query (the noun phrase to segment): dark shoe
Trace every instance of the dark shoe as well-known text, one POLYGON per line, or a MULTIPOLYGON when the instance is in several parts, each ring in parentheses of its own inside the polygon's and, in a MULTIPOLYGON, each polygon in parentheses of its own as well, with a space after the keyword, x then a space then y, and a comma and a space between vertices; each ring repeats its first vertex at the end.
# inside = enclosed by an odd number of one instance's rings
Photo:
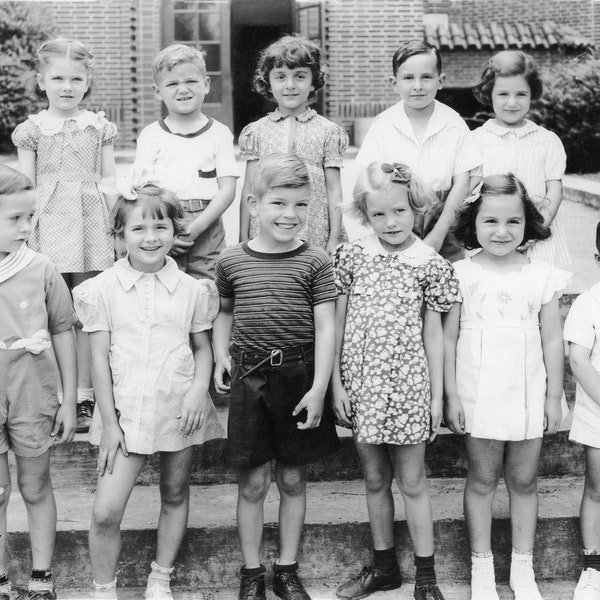
POLYGON ((400 588, 402 581, 398 565, 391 573, 384 573, 376 569, 372 565, 364 566, 360 573, 350 578, 350 580, 340 585, 336 591, 336 596, 342 600, 358 600, 364 598, 377 591, 385 591, 400 588))
POLYGON ((445 599, 438 586, 437 583, 426 583, 422 584, 415 584, 414 596, 415 600, 445 600, 445 599))
POLYGON ((240 588, 238 598, 238 600, 266 600, 265 583, 265 577, 264 572, 257 575, 250 576, 241 574, 240 588))
POLYGON ((52 590, 42 590, 44 591, 30 590, 28 591, 27 600, 56 600, 57 597, 56 592, 53 588, 52 590))
POLYGON ((89 431, 91 421, 94 407, 94 400, 85 400, 77 404, 77 418, 76 433, 85 433, 89 431))
POLYGON ((292 572, 279 571, 275 571, 273 578, 273 590, 274 594, 283 600, 311 600, 311 599, 301 582, 296 571, 292 572))

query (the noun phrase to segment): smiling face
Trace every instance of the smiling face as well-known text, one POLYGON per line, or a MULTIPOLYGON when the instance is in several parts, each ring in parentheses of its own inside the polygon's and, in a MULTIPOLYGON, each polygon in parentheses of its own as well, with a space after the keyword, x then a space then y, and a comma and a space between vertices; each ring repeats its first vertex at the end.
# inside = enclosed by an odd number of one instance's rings
POLYGON ((184 62, 174 66, 169 70, 165 70, 158 73, 153 89, 157 98, 164 102, 169 114, 196 117, 200 115, 205 96, 209 93, 210 85, 210 79, 199 65, 191 62, 184 62))
POLYGON ((414 225, 414 213, 409 203, 408 192, 406 186, 394 182, 390 187, 383 191, 369 193, 366 198, 366 215, 369 223, 375 233, 379 238, 382 245, 389 252, 401 251, 409 247, 413 242, 412 230, 414 225))
POLYGON ((495 80, 491 95, 492 105, 495 115, 495 121, 499 124, 506 127, 513 128, 522 126, 525 122, 525 118, 530 108, 531 100, 531 89, 524 75, 515 75, 513 76, 497 76, 495 80))
POLYGON ((269 73, 269 79, 270 89, 278 105, 279 110, 284 114, 297 115, 302 113, 307 108, 309 95, 314 89, 312 82, 312 71, 307 67, 289 68, 285 66, 273 68, 269 73))
POLYGON ((172 247, 174 236, 174 228, 171 219, 158 219, 148 214, 144 214, 143 206, 137 206, 131 210, 127 216, 123 232, 123 236, 127 249, 130 264, 136 270, 149 273, 159 271, 165 264, 166 256, 172 247))
POLYGON ((47 96, 49 105, 48 112, 58 117, 70 117, 78 115, 79 110, 78 106, 81 102, 90 85, 90 78, 86 66, 80 62, 65 58, 54 57, 45 64, 42 72, 37 75, 38 84, 47 96))
POLYGON ((32 226, 32 219, 35 212, 36 201, 34 192, 29 190, 16 193, 0 196, 0 260, 2 260, 10 253, 17 251, 28 240, 32 226))

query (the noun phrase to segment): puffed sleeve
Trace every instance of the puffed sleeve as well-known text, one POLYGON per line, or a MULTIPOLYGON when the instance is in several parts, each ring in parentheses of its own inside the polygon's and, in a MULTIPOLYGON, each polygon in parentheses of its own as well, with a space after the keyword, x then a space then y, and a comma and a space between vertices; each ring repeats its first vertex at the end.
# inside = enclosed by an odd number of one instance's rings
POLYGON ((26 121, 18 125, 13 132, 11 138, 14 144, 17 148, 21 148, 33 151, 37 151, 38 141, 40 136, 40 132, 39 128, 31 119, 27 119, 26 121))
POLYGON ((482 166, 483 160, 478 147, 473 137, 467 129, 457 147, 457 151, 454 162, 453 175, 455 175, 469 171, 470 172, 475 171, 482 166))
POLYGON ((542 305, 551 301, 554 295, 564 289, 572 276, 570 272, 552 267, 543 263, 538 263, 548 268, 548 271, 542 296, 542 305))
POLYGON ((192 320, 191 333, 196 333, 207 330, 212 328, 212 323, 217 316, 219 305, 219 297, 216 285, 213 281, 206 279, 199 279, 194 282, 197 287, 196 301, 192 320))
POLYGON ((85 281, 73 289, 73 296, 76 312, 83 326, 83 332, 106 331, 110 331, 109 317, 107 307, 94 280, 94 278, 85 281))
POLYGON ((436 256, 427 263, 426 268, 426 284, 424 290, 424 300, 426 308, 438 312, 448 312, 457 300, 458 292, 458 281, 455 275, 454 270, 450 263, 441 257, 436 256))
POLYGON ((154 139, 149 125, 141 131, 136 143, 136 151, 134 161, 129 171, 128 180, 131 187, 142 186, 152 180, 154 176, 154 167, 158 151, 157 146, 154 139))
POLYGON ((563 331, 563 336, 565 341, 575 343, 591 350, 593 348, 596 338, 596 332, 594 324, 597 320, 598 308, 598 303, 593 301, 589 292, 582 294, 575 299, 566 318, 563 331))
POLYGON ((106 146, 113 145, 116 140, 117 136, 117 126, 113 123, 107 120, 103 127, 102 134, 102 146, 106 146))
POLYGON ((71 329, 77 321, 77 316, 74 311, 73 304, 69 290, 63 278, 54 265, 49 264, 45 274, 45 292, 46 310, 48 317, 48 329, 50 334, 54 335, 62 333, 71 329))
POLYGON ((558 136, 552 132, 548 132, 548 138, 545 146, 546 152, 546 158, 544 166, 544 173, 545 181, 556 180, 561 180, 564 175, 566 168, 566 155, 563 144, 558 136))
POLYGON ((348 295, 353 281, 353 250, 354 246, 351 244, 342 244, 336 248, 333 259, 334 281, 339 295, 348 295))
POLYGON ((243 128, 238 140, 240 155, 241 160, 257 160, 260 158, 258 138, 258 121, 249 124, 243 128))
POLYGON ((384 147, 383 142, 385 138, 385 131, 389 126, 389 122, 381 118, 377 118, 367 131, 363 142, 357 154, 355 161, 358 167, 362 169, 366 168, 373 162, 385 160, 383 149, 384 147))
POLYGON ((332 167, 341 168, 343 165, 344 154, 349 144, 348 136, 345 130, 335 123, 331 123, 326 134, 324 146, 324 152, 323 167, 325 168, 332 167))

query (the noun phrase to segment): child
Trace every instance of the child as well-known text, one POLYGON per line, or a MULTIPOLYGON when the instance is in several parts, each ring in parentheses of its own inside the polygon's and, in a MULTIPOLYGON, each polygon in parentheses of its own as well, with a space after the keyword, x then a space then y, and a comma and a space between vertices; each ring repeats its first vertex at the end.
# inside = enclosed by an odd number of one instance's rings
POLYGON ((333 453, 338 447, 332 411, 325 398, 332 367, 334 344, 334 310, 335 290, 330 259, 324 251, 296 237, 305 225, 312 195, 308 168, 299 157, 289 154, 272 154, 257 161, 253 179, 253 192, 248 199, 250 213, 258 218, 260 228, 256 237, 224 251, 217 265, 217 284, 222 301, 213 334, 216 361, 214 378, 217 391, 227 392, 226 375, 232 375, 228 429, 228 461, 239 473, 237 518, 244 565, 241 570, 240 600, 265 600, 265 568, 260 562, 264 501, 271 483, 271 460, 276 459, 275 476, 280 496, 280 554, 274 566, 273 592, 283 600, 310 600, 298 577, 296 559, 303 527, 306 504, 306 465, 333 453))
POLYGON ((181 269, 196 278, 213 278, 216 261, 225 244, 225 235, 221 216, 234 199, 237 174, 232 134, 226 126, 202 113, 203 103, 209 92, 210 82, 202 54, 194 48, 181 44, 173 44, 159 52, 153 62, 154 91, 157 98, 163 102, 167 110, 167 116, 147 126, 138 137, 136 156, 131 172, 132 184, 139 185, 152 181, 174 193, 179 199, 186 218, 186 226, 174 240, 171 252, 181 269))
POLYGON ((360 174, 355 187, 351 213, 373 229, 373 235, 338 248, 334 260, 334 269, 339 296, 336 307, 336 351, 333 375, 334 408, 338 423, 352 428, 365 479, 368 511, 374 547, 374 563, 339 587, 335 595, 342 600, 358 600, 378 590, 395 589, 402 584, 394 546, 393 533, 394 504, 391 489, 394 475, 405 502, 407 520, 415 553, 416 577, 414 596, 416 600, 444 600, 437 585, 434 567, 433 523, 425 473, 425 444, 436 437, 442 415, 442 329, 440 313, 450 310, 456 297, 457 285, 451 266, 432 249, 412 234, 416 214, 425 212, 436 196, 424 187, 405 165, 374 162, 360 174))
POLYGON ((492 503, 499 478, 503 473, 509 493, 513 550, 509 582, 517 600, 542 600, 533 575, 532 556, 537 516, 537 469, 544 431, 549 434, 556 432, 560 422, 564 355, 557 292, 565 286, 570 274, 524 256, 518 249, 524 242, 546 239, 550 234, 543 224, 543 218, 532 203, 523 184, 512 174, 484 177, 481 193, 470 197, 459 214, 455 234, 467 249, 480 251, 454 265, 459 281, 459 298, 444 322, 446 422, 453 432, 465 435, 469 465, 464 498, 466 520, 472 554, 471 600, 497 600, 491 542, 492 503))
MULTIPOLYGON (((584 550, 582 573, 574 593, 573 600, 596 600, 600 596, 600 506, 598 490, 600 486, 600 374, 598 332, 600 328, 600 285, 595 285, 592 289, 582 294, 574 301, 566 320, 564 330, 564 338, 569 344, 569 357, 571 368, 577 380, 577 393, 570 435, 571 440, 584 445, 586 465, 584 490, 580 512, 580 527, 584 550)), ((596 249, 600 252, 600 222, 596 230, 596 249)), ((596 263, 600 264, 600 253, 595 254, 596 263)))
POLYGON ((0 598, 11 598, 11 585, 7 576, 6 552, 7 508, 11 487, 7 450, 12 449, 16 457, 18 488, 27 508, 32 555, 32 574, 28 586, 28 600, 56 600, 56 594, 53 583, 51 565, 55 539, 57 516, 50 474, 51 444, 71 441, 74 437, 76 422, 76 364, 73 328, 76 321, 67 285, 48 258, 25 247, 31 231, 36 199, 30 179, 12 169, 0 164, 0 490, 0 598), (59 375, 63 393, 61 406, 57 396, 57 383, 59 375))
POLYGON ((306 162, 312 180, 312 195, 305 226, 298 234, 300 238, 325 249, 330 255, 340 241, 347 240, 342 225, 342 216, 337 208, 342 199, 340 172, 348 142, 347 134, 341 127, 316 113, 309 105, 314 99, 316 92, 325 85, 322 52, 316 44, 302 37, 287 35, 267 47, 261 54, 254 78, 254 88, 259 94, 277 102, 277 110, 244 128, 239 139, 241 156, 247 160, 245 179, 240 207, 240 242, 255 236, 257 231, 257 219, 251 219, 246 201, 253 188, 253 179, 258 159, 274 152, 289 152, 297 155, 306 162))
MULTIPOLYGON (((48 108, 30 117, 15 129, 11 138, 18 150, 19 168, 36 186, 37 205, 29 247, 48 256, 63 275, 70 289, 113 264, 113 246, 108 232, 108 213, 114 200, 115 176, 113 146, 117 133, 116 126, 105 118, 103 112, 96 113, 79 109, 79 104, 92 93, 94 82, 93 55, 78 41, 60 38, 46 41, 37 52, 38 67, 37 82, 48 101, 48 108)), ((93 405, 90 370, 89 341, 80 328, 76 328, 78 371, 77 409, 78 417, 77 432, 88 431, 93 405)))
POLYGON ((167 256, 176 237, 184 228, 184 214, 174 194, 152 185, 135 190, 135 200, 118 199, 111 216, 112 235, 122 239, 128 254, 110 269, 74 289, 76 309, 86 331, 90 332, 93 378, 97 404, 90 430, 90 442, 99 444, 98 467, 99 476, 89 535, 90 551, 96 598, 116 598, 116 569, 120 548, 120 523, 136 479, 149 454, 161 452, 161 511, 158 523, 157 548, 144 597, 154 600, 170 600, 169 580, 180 544, 186 530, 189 507, 189 479, 194 446, 221 435, 214 407, 208 393, 212 364, 209 330, 217 311, 218 296, 213 281, 198 281, 179 271, 174 260, 167 256))
MULTIPOLYGON (((490 59, 484 68, 479 82, 474 89, 475 96, 482 104, 493 107, 495 116, 470 134, 483 159, 482 171, 476 169, 475 174, 482 173, 483 177, 499 173, 513 173, 522 181, 530 197, 544 217, 545 227, 552 227, 552 237, 532 244, 528 253, 531 258, 542 260, 558 267, 566 267, 571 262, 565 236, 557 215, 562 199, 562 177, 565 171, 566 155, 562 144, 558 136, 526 119, 532 101, 542 96, 543 84, 532 57, 520 51, 511 50, 500 52, 490 59)), ((481 176, 473 178, 473 186, 481 180, 481 176)))
POLYGON ((379 115, 367 133, 356 159, 359 168, 365 168, 374 161, 399 161, 407 165, 415 175, 436 192, 439 201, 424 215, 417 215, 415 231, 425 242, 451 261, 462 257, 462 249, 448 232, 454 220, 456 210, 468 193, 469 171, 481 164, 480 158, 468 136, 468 128, 458 113, 434 99, 438 90, 442 88, 446 77, 442 72, 442 61, 438 49, 420 40, 412 40, 402 44, 394 54, 392 62, 393 76, 389 77, 393 88, 400 98, 399 102, 379 115))

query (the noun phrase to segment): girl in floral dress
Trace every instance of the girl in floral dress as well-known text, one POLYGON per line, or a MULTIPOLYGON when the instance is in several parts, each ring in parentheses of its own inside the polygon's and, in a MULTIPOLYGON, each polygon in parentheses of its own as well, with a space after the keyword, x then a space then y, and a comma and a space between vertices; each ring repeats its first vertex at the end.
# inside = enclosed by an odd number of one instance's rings
MULTIPOLYGON (((38 50, 38 86, 48 99, 48 108, 29 117, 14 130, 12 139, 18 151, 19 170, 30 178, 36 189, 37 203, 32 232, 28 244, 32 249, 49 257, 56 266, 71 289, 83 281, 113 265, 113 245, 108 232, 108 212, 115 198, 111 193, 114 188, 115 171, 113 146, 117 133, 116 126, 108 121, 102 112, 96 113, 80 109, 79 104, 90 95, 93 83, 93 57, 87 48, 77 41, 65 39, 53 39, 44 43, 38 50)), ((78 431, 87 431, 93 405, 87 335, 77 328, 78 387, 78 431)))
POLYGON ((337 208, 342 199, 340 175, 344 153, 348 145, 348 136, 341 127, 316 113, 309 105, 316 91, 323 87, 325 78, 321 63, 322 53, 317 45, 299 36, 285 36, 264 50, 260 57, 254 79, 254 87, 258 93, 277 102, 277 110, 246 126, 240 135, 239 142, 241 156, 247 160, 246 171, 240 206, 240 242, 256 235, 258 224, 255 218, 251 219, 246 202, 247 197, 251 193, 254 170, 258 159, 272 153, 294 153, 305 161, 310 172, 313 190, 306 224, 299 236, 331 253, 340 242, 347 239, 342 227, 342 216, 337 208))
POLYGON ((338 247, 333 260, 339 296, 336 308, 337 345, 333 379, 334 407, 338 423, 352 428, 365 479, 367 505, 374 547, 374 562, 337 589, 337 597, 343 600, 358 599, 378 590, 393 589, 402 584, 392 535, 394 508, 391 486, 395 477, 405 502, 406 516, 415 554, 416 575, 415 598, 419 600, 444 600, 435 578, 432 513, 426 482, 424 459, 426 442, 435 439, 442 417, 442 336, 441 313, 450 310, 456 298, 457 284, 450 264, 412 233, 416 213, 423 213, 435 198, 434 193, 422 186, 405 165, 375 162, 361 173, 355 187, 350 212, 374 230, 372 236, 338 247))

